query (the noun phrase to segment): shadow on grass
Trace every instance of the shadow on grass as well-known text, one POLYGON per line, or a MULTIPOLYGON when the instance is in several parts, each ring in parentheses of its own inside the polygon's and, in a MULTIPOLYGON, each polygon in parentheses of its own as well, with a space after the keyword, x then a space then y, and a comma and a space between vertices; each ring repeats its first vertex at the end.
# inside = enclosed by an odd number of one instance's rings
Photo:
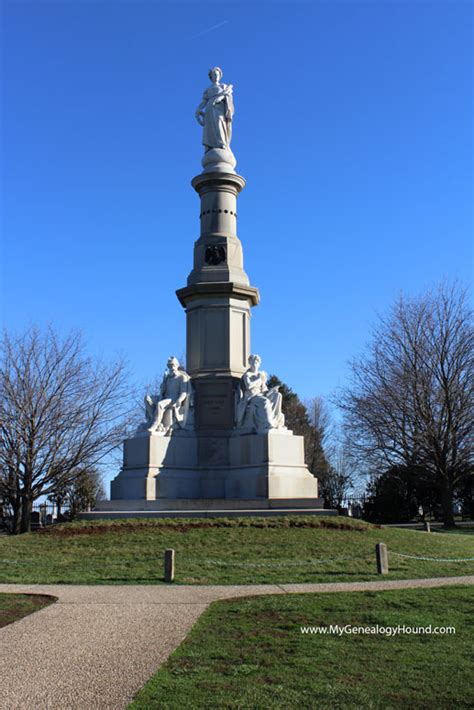
POLYGON ((13 623, 39 610, 56 602, 58 598, 52 595, 34 594, 0 593, 0 628, 13 623))

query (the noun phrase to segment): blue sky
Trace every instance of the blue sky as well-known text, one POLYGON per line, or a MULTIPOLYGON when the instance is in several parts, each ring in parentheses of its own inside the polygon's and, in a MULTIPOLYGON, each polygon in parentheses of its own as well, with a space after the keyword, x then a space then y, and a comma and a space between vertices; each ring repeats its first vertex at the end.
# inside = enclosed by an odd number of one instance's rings
POLYGON ((261 354, 265 370, 275 373, 302 396, 329 395, 347 376, 347 360, 362 350, 377 312, 383 312, 398 293, 416 294, 445 277, 469 282, 472 266, 472 124, 472 2, 435 2, 102 2, 3 2, 3 125, 3 261, 2 298, 4 323, 11 329, 52 322, 62 331, 81 328, 92 353, 126 357, 138 386, 161 373, 169 354, 185 350, 185 318, 174 292, 184 285, 192 264, 193 244, 199 233, 199 201, 189 182, 201 169, 200 129, 193 117, 212 64, 224 68, 224 81, 234 84, 236 111, 232 147, 247 185, 239 200, 239 232, 250 282, 261 290, 261 304, 252 313, 252 350, 261 354))

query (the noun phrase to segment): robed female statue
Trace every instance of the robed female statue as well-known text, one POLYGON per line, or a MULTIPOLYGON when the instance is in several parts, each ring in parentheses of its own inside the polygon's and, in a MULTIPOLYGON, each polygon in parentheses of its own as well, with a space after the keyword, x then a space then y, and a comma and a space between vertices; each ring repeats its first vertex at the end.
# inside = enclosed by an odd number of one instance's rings
POLYGON ((223 149, 229 149, 232 132, 232 120, 234 113, 234 109, 232 92, 234 87, 230 84, 220 83, 223 73, 219 67, 213 67, 209 72, 209 77, 212 85, 204 91, 202 100, 196 110, 196 119, 203 128, 202 142, 206 152, 214 148, 223 149))

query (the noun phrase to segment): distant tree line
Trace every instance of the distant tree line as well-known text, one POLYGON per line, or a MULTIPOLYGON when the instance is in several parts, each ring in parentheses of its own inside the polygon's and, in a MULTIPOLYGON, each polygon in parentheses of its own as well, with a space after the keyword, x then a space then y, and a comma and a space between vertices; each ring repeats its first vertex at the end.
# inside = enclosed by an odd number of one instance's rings
MULTIPOLYGON (((433 478, 431 473, 428 469, 421 467, 395 466, 378 475, 373 476, 368 483, 363 501, 363 516, 366 520, 378 523, 404 523, 419 519, 423 520, 428 519, 444 520, 444 512, 437 486, 433 484, 433 478)), ((453 503, 459 512, 470 519, 474 519, 474 477, 471 475, 464 478, 459 484, 456 489, 453 503)))

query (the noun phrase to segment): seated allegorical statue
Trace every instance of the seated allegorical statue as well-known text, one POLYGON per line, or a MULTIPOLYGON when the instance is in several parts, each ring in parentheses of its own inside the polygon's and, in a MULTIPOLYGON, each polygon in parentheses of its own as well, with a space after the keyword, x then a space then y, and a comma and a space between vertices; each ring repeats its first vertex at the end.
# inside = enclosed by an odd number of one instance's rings
POLYGON ((282 409, 282 396, 277 386, 270 389, 267 386, 267 374, 259 369, 262 359, 257 355, 249 355, 249 367, 241 378, 239 392, 240 397, 237 404, 236 423, 237 428, 249 428, 258 433, 266 432, 272 429, 285 428, 285 421, 282 409))
POLYGON ((145 400, 146 424, 142 427, 149 432, 164 435, 170 435, 174 429, 185 428, 189 423, 190 418, 189 413, 192 393, 190 377, 180 366, 176 357, 172 356, 168 359, 167 366, 168 370, 163 378, 158 395, 146 395, 145 400))

